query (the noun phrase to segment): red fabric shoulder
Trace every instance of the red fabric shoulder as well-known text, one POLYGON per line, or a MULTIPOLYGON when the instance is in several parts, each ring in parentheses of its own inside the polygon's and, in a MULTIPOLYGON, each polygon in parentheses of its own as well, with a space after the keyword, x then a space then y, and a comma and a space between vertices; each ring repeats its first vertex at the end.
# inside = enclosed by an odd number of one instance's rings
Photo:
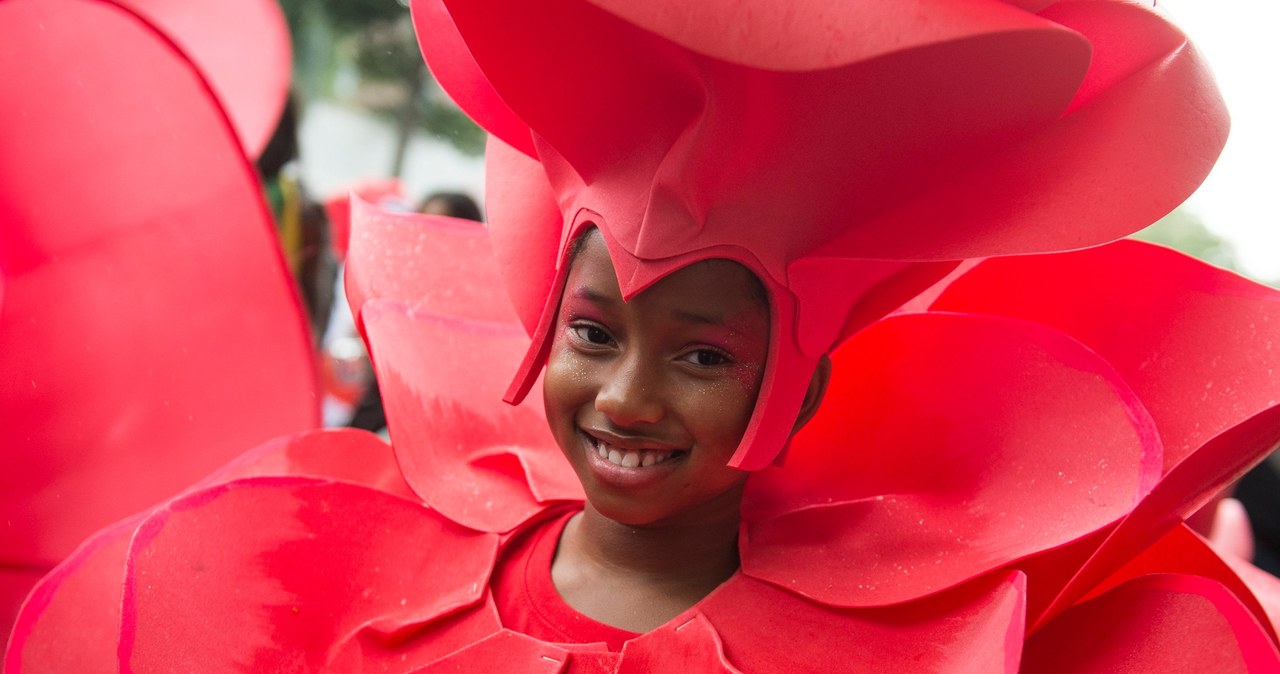
POLYGON ((505 627, 548 642, 576 644, 604 643, 612 651, 621 651, 625 642, 639 635, 598 622, 577 612, 561 598, 551 579, 551 567, 560 537, 567 522, 581 510, 574 507, 555 518, 526 529, 502 553, 491 581, 495 604, 505 627))

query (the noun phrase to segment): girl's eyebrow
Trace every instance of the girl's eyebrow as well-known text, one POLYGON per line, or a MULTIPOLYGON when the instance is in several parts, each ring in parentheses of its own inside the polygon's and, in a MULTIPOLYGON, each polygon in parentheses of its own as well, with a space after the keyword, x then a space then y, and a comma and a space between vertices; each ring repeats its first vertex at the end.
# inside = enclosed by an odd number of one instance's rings
POLYGON ((576 299, 580 299, 599 304, 614 304, 613 298, 587 285, 581 285, 572 291, 571 296, 576 299))
POLYGON ((689 323, 722 327, 728 327, 725 317, 717 314, 703 313, 687 310, 678 310, 672 313, 676 319, 689 323))

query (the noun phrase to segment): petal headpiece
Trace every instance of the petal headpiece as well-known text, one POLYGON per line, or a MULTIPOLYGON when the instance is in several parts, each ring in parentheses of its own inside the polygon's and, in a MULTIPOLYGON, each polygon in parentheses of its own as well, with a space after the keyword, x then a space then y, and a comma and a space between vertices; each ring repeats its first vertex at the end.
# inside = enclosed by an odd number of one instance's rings
POLYGON ((755 470, 774 460, 785 445, 811 375, 821 355, 965 258, 1074 249, 1110 241, 1147 225, 1180 203, 1205 176, 1225 141, 1226 115, 1206 70, 1181 33, 1148 8, 1126 1, 1030 3, 987 0, 927 0, 920 3, 719 1, 689 4, 575 0, 512 5, 491 0, 438 0, 413 6, 424 55, 442 85, 466 111, 499 140, 490 145, 490 211, 496 251, 511 274, 512 297, 534 342, 507 396, 516 402, 528 392, 547 356, 551 326, 567 270, 567 243, 589 226, 602 230, 626 299, 677 269, 706 258, 731 258, 755 271, 769 291, 773 318, 769 361, 756 411, 730 465, 755 470))

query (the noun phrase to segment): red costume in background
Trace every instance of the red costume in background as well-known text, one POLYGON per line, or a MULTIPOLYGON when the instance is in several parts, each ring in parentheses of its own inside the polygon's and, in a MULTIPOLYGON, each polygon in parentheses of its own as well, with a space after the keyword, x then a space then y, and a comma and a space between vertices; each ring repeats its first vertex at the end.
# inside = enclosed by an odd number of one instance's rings
MULTIPOLYGON (((490 133, 490 230, 464 221, 384 213, 354 203, 347 290, 379 373, 394 449, 358 431, 313 432, 264 445, 175 500, 98 533, 43 581, 27 601, 6 653, 6 671, 486 671, 505 672, 780 671, 1275 671, 1280 664, 1273 625, 1247 586, 1182 521, 1267 453, 1280 437, 1274 373, 1280 364, 1280 293, 1156 246, 1119 240, 1180 203, 1209 169, 1225 135, 1225 116, 1201 63, 1179 32, 1147 8, 1127 1, 856 3, 707 2, 687 5, 571 0, 525 5, 479 1, 414 4, 420 39, 437 78, 490 133), (753 470, 743 502, 739 573, 660 629, 615 643, 563 643, 506 626, 493 589, 499 559, 545 560, 550 521, 583 498, 535 403, 501 404, 510 371, 525 359, 508 397, 515 402, 534 387, 564 276, 566 243, 590 225, 601 229, 627 297, 688 263, 717 256, 743 262, 765 282, 772 313, 769 371, 734 465, 753 470), (813 422, 785 443, 802 387, 825 352, 832 351, 833 385, 813 422)), ((512 571, 504 567, 496 584, 504 605, 512 571)))
POLYGON ((289 41, 283 15, 273 0, 121 0, 114 2, 3 0, 0 4, 0 352, 0 631, 9 631, 24 595, 93 531, 172 496, 257 443, 319 425, 318 389, 308 334, 251 165, 246 159, 263 149, 284 101, 289 75, 289 41))

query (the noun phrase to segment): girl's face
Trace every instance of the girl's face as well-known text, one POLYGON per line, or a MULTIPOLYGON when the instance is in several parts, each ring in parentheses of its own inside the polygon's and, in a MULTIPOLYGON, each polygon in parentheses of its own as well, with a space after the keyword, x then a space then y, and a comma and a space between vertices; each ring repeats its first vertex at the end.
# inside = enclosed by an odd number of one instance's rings
POLYGON ((576 472, 593 507, 608 518, 629 525, 693 523, 737 511, 747 473, 726 466, 745 431, 760 388, 768 346, 769 314, 761 284, 744 266, 723 259, 700 262, 669 275, 628 302, 623 302, 608 251, 598 230, 587 233, 566 282, 544 384, 544 400, 551 429, 576 472))

